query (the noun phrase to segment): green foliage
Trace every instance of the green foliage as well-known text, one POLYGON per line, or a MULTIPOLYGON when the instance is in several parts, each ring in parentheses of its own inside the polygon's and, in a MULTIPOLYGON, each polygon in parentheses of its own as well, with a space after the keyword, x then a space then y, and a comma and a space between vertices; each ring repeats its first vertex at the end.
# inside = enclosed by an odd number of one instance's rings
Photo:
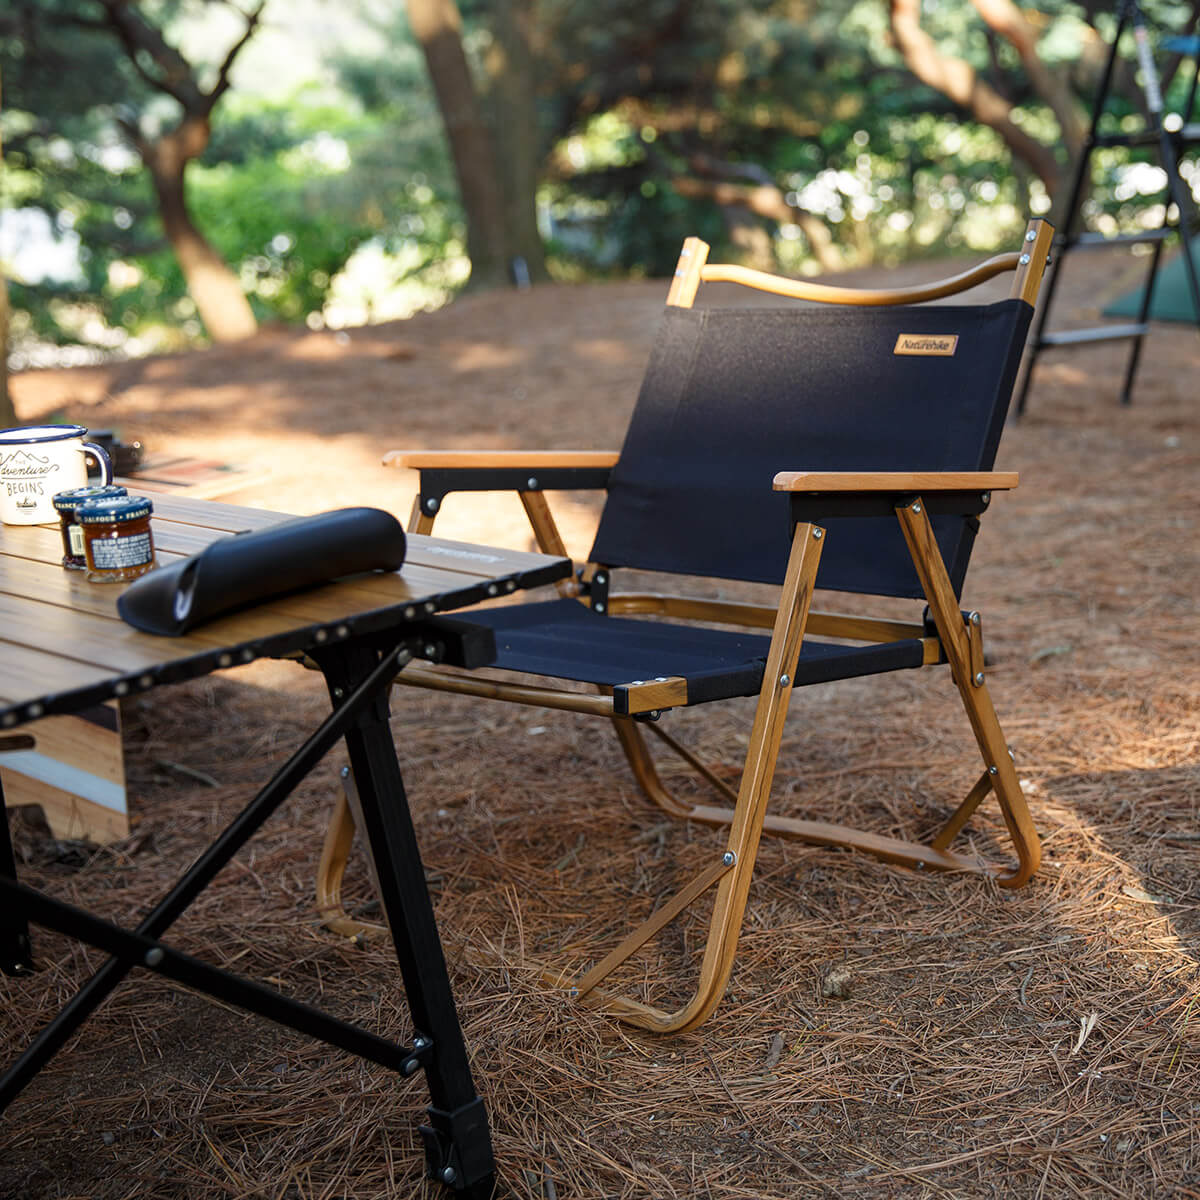
MULTIPOLYGON (((909 72, 890 38, 887 5, 879 0, 543 0, 459 0, 469 57, 486 95, 488 53, 500 45, 503 14, 527 8, 532 22, 543 173, 536 202, 552 265, 563 278, 599 273, 669 273, 684 235, 699 234, 723 257, 740 253, 733 213, 702 193, 718 183, 769 191, 778 201, 758 220, 782 269, 814 271, 814 250, 786 206, 819 219, 845 262, 886 261, 949 250, 989 251, 1046 202, 1044 191, 992 130, 972 121, 909 72)), ((322 76, 283 99, 232 90, 215 110, 207 152, 188 171, 189 202, 196 224, 238 276, 260 319, 315 323, 394 315, 449 297, 463 277, 464 218, 426 66, 397 5, 373 7, 385 52, 324 47, 322 76)), ((121 122, 169 123, 178 116, 168 101, 156 100, 115 41, 87 24, 100 13, 97 0, 11 0, 0 18, 5 170, 0 177, 0 205, 45 211, 59 234, 80 239, 80 278, 59 284, 13 281, 17 328, 46 341, 91 340, 137 350, 198 339, 200 326, 164 236, 149 178, 121 132, 121 122)), ((1056 118, 1030 86, 1011 46, 989 34, 972 5, 925 5, 921 22, 943 53, 963 59, 1013 104, 1013 121, 1066 162, 1056 118)), ((1155 177, 1129 150, 1098 153, 1091 218, 1103 228, 1129 227, 1152 212, 1155 177)), ((1037 11, 1042 59, 1071 83, 1085 112, 1095 80, 1078 63, 1090 20, 1111 37, 1111 14, 1048 0, 1037 11)), ((202 46, 206 0, 144 0, 141 9, 202 46)), ((1150 17, 1171 29, 1184 24, 1184 4, 1154 3, 1150 17)), ((1141 120, 1135 95, 1116 103, 1111 120, 1121 128, 1141 120)), ((1179 76, 1168 91, 1168 103, 1180 104, 1191 76, 1179 76)), ((289 12, 284 0, 272 0, 268 18, 289 12)))

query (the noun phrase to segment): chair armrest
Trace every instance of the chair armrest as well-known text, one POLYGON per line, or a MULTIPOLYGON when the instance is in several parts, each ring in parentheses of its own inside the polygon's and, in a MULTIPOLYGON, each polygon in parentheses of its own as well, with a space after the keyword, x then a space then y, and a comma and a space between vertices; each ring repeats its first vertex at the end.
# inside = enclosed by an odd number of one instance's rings
POLYGON ((780 491, 820 493, 880 493, 903 494, 949 492, 1010 490, 1018 487, 1019 477, 1016 472, 832 472, 798 471, 777 473, 773 481, 774 489, 780 491))
POLYGON ((618 458, 617 451, 415 451, 393 450, 384 455, 384 466, 418 469, 466 469, 489 468, 541 469, 550 468, 593 468, 614 466, 618 458))
MULTIPOLYGON (((420 481, 412 521, 409 528, 418 532, 429 532, 428 522, 437 514, 446 495, 461 491, 485 492, 512 491, 520 492, 528 510, 534 499, 530 494, 551 490, 576 490, 607 489, 611 469, 619 457, 616 451, 396 451, 387 452, 383 460, 384 466, 405 467, 420 471, 420 481)), ((556 534, 550 543, 554 553, 564 553, 556 534)), ((537 497, 535 506, 545 510, 545 499, 537 497)), ((540 519, 530 514, 536 530, 540 519)))
POLYGON ((928 513, 964 516, 978 515, 988 508, 993 491, 1008 490, 1017 487, 1018 475, 1013 472, 835 472, 800 471, 778 473, 773 480, 774 490, 789 492, 792 521, 822 521, 833 517, 866 516, 884 516, 895 512, 897 502, 920 496, 928 513))

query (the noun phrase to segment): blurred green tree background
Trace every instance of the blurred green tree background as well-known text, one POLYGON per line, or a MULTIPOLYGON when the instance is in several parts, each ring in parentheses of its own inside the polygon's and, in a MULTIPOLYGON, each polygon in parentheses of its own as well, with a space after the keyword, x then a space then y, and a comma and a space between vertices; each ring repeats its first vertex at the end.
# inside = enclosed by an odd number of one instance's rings
MULTIPOLYGON (((264 321, 335 327, 397 317, 444 303, 461 289, 670 272, 683 237, 694 232, 747 264, 797 274, 996 248, 1035 214, 1050 212, 1082 135, 1115 20, 1115 6, 1045 0, 1036 10, 1002 0, 382 0, 8 0, 0 16, 0 273, 7 281, 11 367, 167 350, 250 335, 264 321)), ((1162 179, 1143 154, 1117 148, 1099 153, 1088 221, 1109 232, 1158 222, 1162 179)), ((1196 19, 1190 4, 1146 4, 1155 27, 1178 32, 1196 19)), ((1140 90, 1130 67, 1112 120, 1128 127, 1142 120, 1140 90)), ((1176 55, 1160 57, 1170 108, 1190 82, 1176 55)))

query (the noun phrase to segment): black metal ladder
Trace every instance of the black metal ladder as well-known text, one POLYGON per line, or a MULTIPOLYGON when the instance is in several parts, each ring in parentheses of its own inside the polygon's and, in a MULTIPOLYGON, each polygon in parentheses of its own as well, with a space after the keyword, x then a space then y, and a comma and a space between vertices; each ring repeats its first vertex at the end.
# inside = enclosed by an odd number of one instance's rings
POLYGON ((1024 414, 1038 354, 1045 348, 1129 339, 1131 345, 1120 401, 1129 405, 1145 336, 1149 331, 1149 315, 1164 242, 1177 233, 1193 306, 1200 329, 1200 280, 1188 225, 1194 209, 1188 187, 1180 176, 1179 161, 1189 146, 1200 145, 1200 122, 1190 122, 1200 80, 1200 37, 1194 25, 1190 36, 1165 40, 1193 60, 1193 75, 1183 113, 1165 115, 1160 82, 1147 32, 1145 19, 1137 0, 1122 0, 1118 10, 1118 22, 1092 111, 1090 127, 1075 169, 1067 204, 1060 221, 1054 252, 1055 268, 1050 272, 1030 336, 1027 362, 1017 401, 1017 415, 1024 414), (1065 258, 1071 250, 1102 249, 1135 244, 1152 245, 1149 267, 1135 322, 1061 331, 1046 329, 1065 258), (1079 230, 1081 210, 1090 182, 1091 156, 1098 148, 1111 147, 1155 147, 1167 181, 1162 226, 1135 233, 1113 235, 1079 230), (1132 133, 1102 133, 1099 128, 1105 114, 1123 34, 1132 28, 1148 118, 1145 129, 1132 133))

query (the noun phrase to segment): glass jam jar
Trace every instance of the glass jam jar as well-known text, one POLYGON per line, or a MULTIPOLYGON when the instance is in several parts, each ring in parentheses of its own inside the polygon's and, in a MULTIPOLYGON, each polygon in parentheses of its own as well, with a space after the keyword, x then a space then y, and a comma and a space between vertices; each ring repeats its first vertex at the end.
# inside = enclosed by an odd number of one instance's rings
POLYGON ((75 570, 85 570, 87 566, 84 551, 83 532, 75 517, 77 507, 89 500, 123 497, 127 495, 127 488, 117 485, 104 485, 77 488, 57 493, 52 498, 53 506, 59 515, 64 553, 62 563, 64 568, 75 570))
POLYGON ((117 583, 132 580, 152 569, 156 565, 150 521, 152 502, 146 497, 128 496, 86 501, 76 509, 76 519, 83 532, 87 577, 90 582, 117 583))

